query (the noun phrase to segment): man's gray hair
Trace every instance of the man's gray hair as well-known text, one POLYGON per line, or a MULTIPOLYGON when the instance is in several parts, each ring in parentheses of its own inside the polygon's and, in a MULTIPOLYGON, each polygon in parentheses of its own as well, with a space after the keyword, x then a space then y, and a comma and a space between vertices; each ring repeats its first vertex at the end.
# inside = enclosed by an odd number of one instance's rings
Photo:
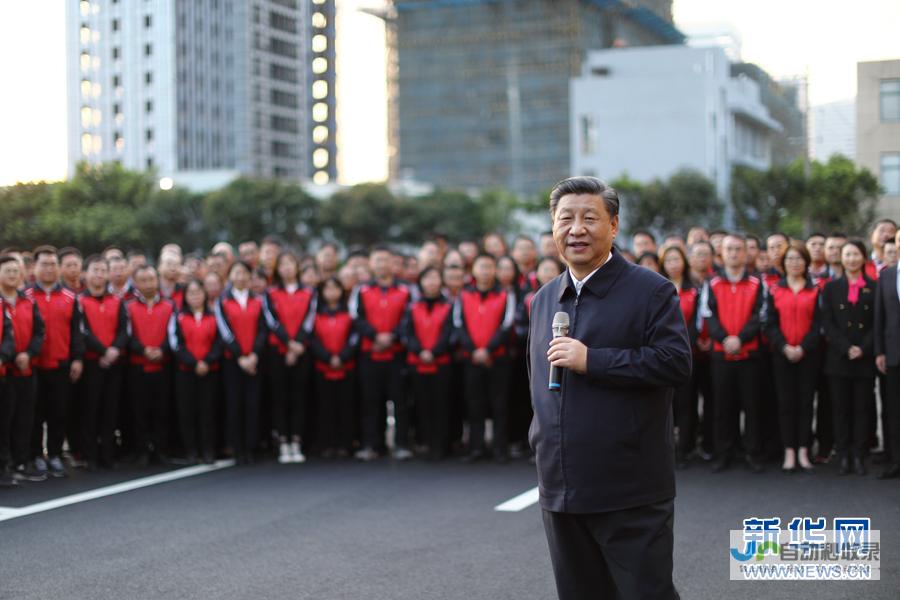
POLYGON ((560 199, 565 196, 571 194, 579 195, 584 194, 595 195, 602 198, 610 219, 619 213, 619 200, 617 191, 599 178, 588 176, 578 176, 565 179, 556 184, 550 194, 550 214, 554 214, 560 199))

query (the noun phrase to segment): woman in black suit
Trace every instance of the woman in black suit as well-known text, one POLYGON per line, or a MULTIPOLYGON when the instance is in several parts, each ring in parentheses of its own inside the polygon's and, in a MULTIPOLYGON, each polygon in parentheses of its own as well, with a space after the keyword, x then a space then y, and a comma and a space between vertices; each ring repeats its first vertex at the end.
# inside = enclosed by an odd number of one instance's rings
POLYGON ((859 475, 866 475, 864 460, 869 427, 867 410, 873 394, 876 371, 874 357, 874 311, 876 283, 864 274, 866 246, 860 241, 849 241, 842 247, 841 256, 844 276, 826 284, 821 296, 823 322, 828 344, 825 371, 829 378, 833 402, 835 437, 841 475, 849 473, 851 454, 853 469, 859 475))

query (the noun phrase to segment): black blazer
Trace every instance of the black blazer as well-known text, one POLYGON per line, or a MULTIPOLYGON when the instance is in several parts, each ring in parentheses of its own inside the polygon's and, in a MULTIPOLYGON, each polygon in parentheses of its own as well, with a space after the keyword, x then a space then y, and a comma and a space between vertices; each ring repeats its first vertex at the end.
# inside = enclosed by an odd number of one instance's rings
POLYGON ((529 432, 529 443, 536 454, 541 506, 548 511, 575 513, 594 513, 640 506, 672 498, 675 494, 672 406, 673 389, 690 381, 692 351, 674 284, 648 269, 630 263, 614 251, 612 258, 590 277, 577 296, 568 270, 541 288, 533 298, 527 353, 530 386, 534 415, 529 432), (551 325, 556 311, 568 312, 570 319, 569 336, 587 345, 587 373, 581 374, 565 370, 560 392, 548 391, 549 365, 547 353, 552 336, 551 325))
POLYGON ((865 287, 860 290, 859 301, 854 305, 848 302, 848 286, 847 279, 843 277, 833 280, 826 284, 820 296, 824 330, 828 344, 825 363, 825 374, 849 377, 874 377, 876 373, 874 361, 874 329, 876 290, 877 284, 864 275, 865 279, 865 287), (860 346, 864 354, 852 362, 847 356, 847 352, 852 345, 860 346))
POLYGON ((895 367, 900 365, 900 298, 897 291, 897 267, 896 265, 883 270, 879 278, 876 294, 874 332, 874 352, 876 356, 885 354, 888 366, 895 367))

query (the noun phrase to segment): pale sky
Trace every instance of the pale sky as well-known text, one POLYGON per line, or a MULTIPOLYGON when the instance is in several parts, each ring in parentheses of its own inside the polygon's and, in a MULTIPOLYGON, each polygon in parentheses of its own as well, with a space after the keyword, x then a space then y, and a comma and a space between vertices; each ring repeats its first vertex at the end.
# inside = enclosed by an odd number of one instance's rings
MULTIPOLYGON (((686 27, 705 23, 726 24, 741 34, 743 59, 758 64, 777 78, 808 74, 811 104, 815 105, 856 96, 856 61, 900 59, 900 0, 674 0, 675 24, 686 27)), ((65 178, 67 162, 64 0, 0 1, 0 80, 3 84, 0 103, 0 185, 40 179, 55 180, 65 178)), ((385 84, 384 75, 384 29, 379 19, 355 10, 360 6, 381 6, 384 0, 338 0, 338 106, 339 166, 344 184, 385 179, 387 172, 385 84)))

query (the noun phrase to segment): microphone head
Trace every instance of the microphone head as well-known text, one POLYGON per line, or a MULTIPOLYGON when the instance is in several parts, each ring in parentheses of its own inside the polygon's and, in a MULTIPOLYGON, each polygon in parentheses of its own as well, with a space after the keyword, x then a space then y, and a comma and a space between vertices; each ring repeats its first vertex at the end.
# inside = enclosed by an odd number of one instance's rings
POLYGON ((563 328, 568 328, 570 324, 570 318, 568 313, 560 311, 555 313, 552 324, 552 329, 563 328))

